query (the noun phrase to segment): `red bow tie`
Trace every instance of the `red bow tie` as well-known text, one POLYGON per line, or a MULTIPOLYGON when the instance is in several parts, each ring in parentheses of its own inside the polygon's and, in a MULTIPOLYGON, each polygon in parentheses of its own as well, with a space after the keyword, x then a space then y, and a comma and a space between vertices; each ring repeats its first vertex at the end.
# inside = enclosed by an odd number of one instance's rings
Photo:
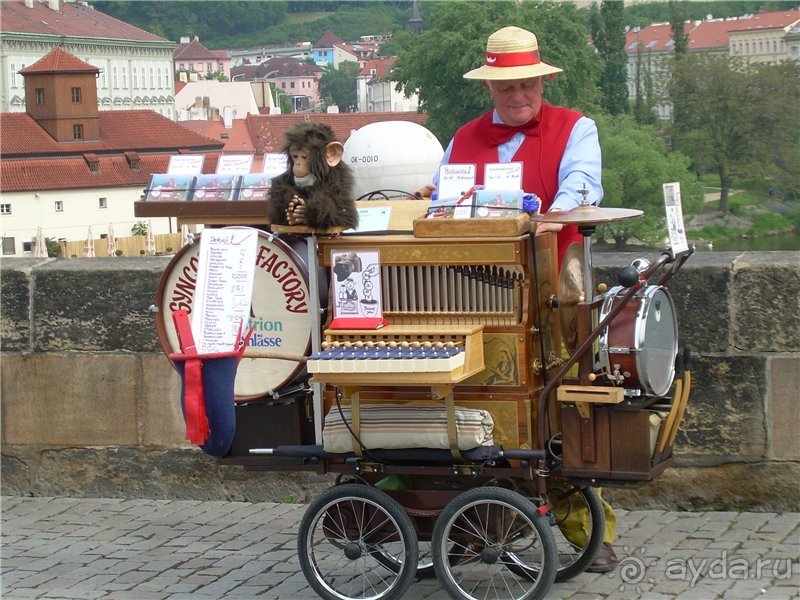
POLYGON ((486 140, 492 146, 498 146, 510 140, 516 132, 521 132, 528 136, 538 136, 540 123, 539 119, 535 117, 521 126, 510 126, 499 123, 492 123, 487 127, 486 134, 486 140))

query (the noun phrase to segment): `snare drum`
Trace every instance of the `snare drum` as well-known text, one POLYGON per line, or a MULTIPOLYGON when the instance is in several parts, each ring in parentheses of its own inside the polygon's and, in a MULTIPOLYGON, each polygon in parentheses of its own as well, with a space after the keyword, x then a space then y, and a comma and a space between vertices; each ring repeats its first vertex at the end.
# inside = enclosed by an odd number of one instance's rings
MULTIPOLYGON (((672 298, 666 288, 653 285, 637 292, 604 330, 599 339, 599 355, 600 365, 608 375, 618 371, 624 378, 622 386, 637 396, 636 390, 643 390, 647 395, 664 396, 670 390, 675 374, 675 361, 678 349, 677 321, 672 298)), ((600 319, 604 319, 620 301, 627 289, 617 285, 607 292, 601 308, 600 319)))
MULTIPOLYGON (((310 314, 310 294, 306 256, 307 242, 304 238, 294 237, 278 238, 259 230, 250 320, 243 333, 255 325, 248 349, 306 356, 310 353, 312 320, 310 314)), ((196 244, 184 246, 169 263, 158 284, 156 302, 158 306, 157 331, 164 353, 180 352, 179 343, 172 320, 172 310, 186 310, 191 316, 196 285, 200 236, 196 236, 196 244)), ((269 358, 248 358, 246 353, 238 367, 234 390, 235 400, 247 401, 278 393, 306 373, 304 364, 295 361, 269 358)), ((318 275, 321 308, 327 305, 327 271, 319 268, 318 275)))

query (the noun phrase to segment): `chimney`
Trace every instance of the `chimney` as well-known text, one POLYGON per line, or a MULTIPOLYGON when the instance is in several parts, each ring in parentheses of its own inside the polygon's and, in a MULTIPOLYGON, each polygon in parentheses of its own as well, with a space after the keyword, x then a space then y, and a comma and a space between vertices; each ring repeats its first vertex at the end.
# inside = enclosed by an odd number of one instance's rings
POLYGON ((28 8, 33 8, 33 0, 24 0, 24 5, 28 8))
POLYGON ((59 11, 59 0, 48 0, 48 5, 51 10, 55 11, 59 11))

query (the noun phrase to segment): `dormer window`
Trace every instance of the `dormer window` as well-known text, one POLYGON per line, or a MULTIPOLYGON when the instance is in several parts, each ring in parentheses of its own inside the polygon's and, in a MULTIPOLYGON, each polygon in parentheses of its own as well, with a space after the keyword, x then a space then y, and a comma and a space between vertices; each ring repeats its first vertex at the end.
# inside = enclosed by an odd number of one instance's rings
POLYGON ((96 154, 92 153, 87 153, 83 155, 83 156, 89 168, 92 173, 99 173, 99 158, 96 154))
POLYGON ((138 153, 132 151, 128 151, 124 153, 129 166, 131 171, 138 172, 140 168, 140 158, 138 153))

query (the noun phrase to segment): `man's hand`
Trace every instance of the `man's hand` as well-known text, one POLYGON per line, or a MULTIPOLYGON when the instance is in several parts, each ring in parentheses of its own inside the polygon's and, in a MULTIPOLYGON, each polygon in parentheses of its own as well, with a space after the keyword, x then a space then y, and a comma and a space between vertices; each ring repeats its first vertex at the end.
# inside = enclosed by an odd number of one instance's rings
POLYGON ((431 199, 432 193, 437 187, 433 184, 428 184, 415 191, 413 196, 409 196, 408 199, 414 200, 415 199, 431 199))
MULTIPOLYGON (((535 234, 537 235, 549 232, 553 232, 555 233, 559 232, 563 229, 564 225, 562 223, 546 222, 542 222, 537 222, 535 234)), ((560 209, 552 209, 547 212, 560 212, 560 209)))

